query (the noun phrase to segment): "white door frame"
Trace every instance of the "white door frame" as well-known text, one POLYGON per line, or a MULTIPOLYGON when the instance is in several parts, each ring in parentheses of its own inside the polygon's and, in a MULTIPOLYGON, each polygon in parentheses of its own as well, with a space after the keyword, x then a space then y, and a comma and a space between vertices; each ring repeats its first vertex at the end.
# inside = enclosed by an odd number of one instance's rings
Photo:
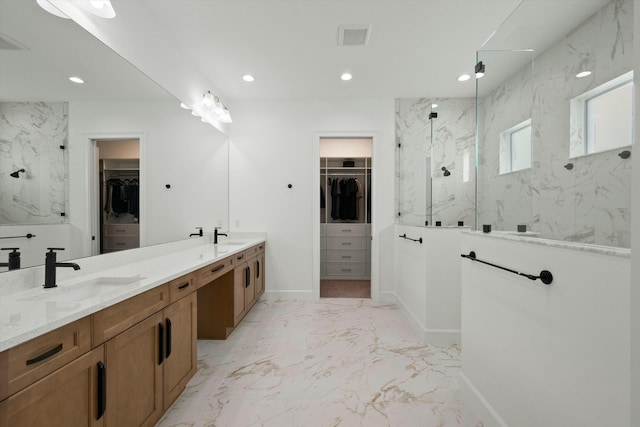
POLYGON ((147 221, 143 220, 146 212, 147 197, 146 178, 146 140, 144 132, 128 132, 126 133, 96 133, 86 134, 85 137, 89 144, 88 156, 87 181, 88 190, 87 205, 89 231, 89 236, 96 236, 96 239, 91 242, 91 255, 96 255, 100 254, 100 249, 99 240, 100 232, 99 228, 100 224, 98 219, 100 214, 100 192, 98 174, 99 171, 97 153, 97 146, 96 141, 101 140, 120 140, 135 139, 139 140, 140 171, 139 190, 140 197, 139 204, 140 242, 141 247, 146 245, 147 235, 147 221))
MULTIPOLYGON (((376 194, 377 184, 377 163, 376 148, 379 143, 378 131, 364 131, 358 132, 350 131, 346 132, 332 131, 319 131, 313 133, 312 165, 310 169, 312 174, 312 188, 320 189, 320 138, 370 138, 372 142, 372 159, 371 170, 372 174, 371 191, 372 196, 371 205, 371 234, 372 238, 371 245, 371 299, 378 302, 380 298, 379 269, 379 254, 378 239, 375 238, 377 229, 376 223, 380 217, 376 194)), ((313 245, 312 276, 313 294, 315 299, 320 299, 320 202, 318 197, 312 197, 312 239, 313 245)))

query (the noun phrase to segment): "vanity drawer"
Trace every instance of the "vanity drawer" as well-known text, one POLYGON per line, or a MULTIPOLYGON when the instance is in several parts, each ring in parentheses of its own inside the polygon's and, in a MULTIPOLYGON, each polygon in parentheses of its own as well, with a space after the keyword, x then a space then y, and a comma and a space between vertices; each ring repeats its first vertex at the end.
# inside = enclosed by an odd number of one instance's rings
POLYGON ((362 276, 366 275, 366 264, 362 263, 327 263, 327 276, 362 276))
POLYGON ((139 236, 139 224, 104 224, 104 232, 105 236, 139 236))
POLYGON ((265 252, 265 247, 264 243, 261 243, 250 248, 245 251, 246 257, 248 259, 258 255, 265 252))
POLYGON ((104 236, 104 248, 108 250, 119 250, 137 248, 139 247, 139 236, 104 236))
POLYGON ((84 318, 64 326, 0 353, 0 401, 42 378, 55 370, 77 358, 91 349, 91 320, 88 316, 84 318))
POLYGON ((189 294, 196 290, 196 286, 195 273, 191 273, 180 277, 171 281, 168 284, 169 290, 170 304, 189 294))
MULTIPOLYGON (((235 263, 236 255, 221 260, 214 263, 197 271, 197 287, 198 289, 210 283, 228 272, 233 270, 235 263)), ((241 253, 244 257, 244 252, 241 253)))
POLYGON ((361 224, 343 223, 337 224, 327 224, 327 236, 366 236, 366 224, 361 224))
POLYGON ((93 348, 110 339, 153 314, 161 310, 169 304, 169 295, 168 284, 164 284, 141 294, 130 298, 117 304, 102 310, 92 315, 93 319, 93 348))
POLYGON ((327 238, 327 250, 340 249, 366 249, 366 237, 337 237, 333 236, 327 238))
POLYGON ((366 257, 367 251, 365 250, 335 250, 327 252, 327 261, 330 262, 355 263, 353 262, 364 263, 368 261, 366 257))

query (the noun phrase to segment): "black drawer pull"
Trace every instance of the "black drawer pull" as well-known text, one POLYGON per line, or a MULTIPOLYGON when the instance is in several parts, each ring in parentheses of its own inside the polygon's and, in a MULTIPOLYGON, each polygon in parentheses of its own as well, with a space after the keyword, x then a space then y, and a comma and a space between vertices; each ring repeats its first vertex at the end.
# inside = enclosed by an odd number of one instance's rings
POLYGON ((351 257, 352 256, 344 255, 341 257, 344 259, 350 259, 351 257))
POLYGON ((190 284, 191 283, 187 282, 186 283, 178 287, 179 290, 182 290, 187 288, 190 284))
POLYGON ((63 349, 63 345, 61 342, 61 344, 32 359, 27 360, 26 363, 27 366, 30 365, 37 363, 50 357, 56 354, 62 350, 63 349))
POLYGON ((101 361, 97 363, 98 373, 98 391, 97 414, 97 420, 99 420, 104 414, 106 410, 106 369, 104 363, 101 361))
POLYGON ((241 256, 237 256, 237 260, 242 260, 244 257, 244 255, 239 255, 241 256))
POLYGON ((212 273, 215 273, 220 271, 224 269, 225 267, 224 263, 223 265, 218 266, 211 270, 212 273))
POLYGON ((168 317, 166 320, 166 340, 167 338, 166 347, 166 353, 165 358, 168 359, 171 354, 172 348, 172 325, 171 321, 168 317))
POLYGON ((158 339, 159 344, 158 345, 158 365, 162 364, 164 360, 164 332, 165 328, 163 323, 159 323, 158 326, 159 330, 158 339))

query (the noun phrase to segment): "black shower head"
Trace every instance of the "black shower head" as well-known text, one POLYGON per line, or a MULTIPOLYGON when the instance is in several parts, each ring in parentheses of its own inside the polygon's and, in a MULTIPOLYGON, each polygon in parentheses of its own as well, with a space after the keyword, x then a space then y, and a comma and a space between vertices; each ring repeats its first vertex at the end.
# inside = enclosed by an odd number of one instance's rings
POLYGON ((19 169, 19 170, 10 174, 10 176, 15 178, 19 178, 19 173, 22 172, 26 172, 24 168, 23 169, 19 169))
POLYGON ((451 175, 451 174, 449 170, 447 170, 447 168, 443 166, 441 169, 444 173, 442 174, 446 177, 451 175))

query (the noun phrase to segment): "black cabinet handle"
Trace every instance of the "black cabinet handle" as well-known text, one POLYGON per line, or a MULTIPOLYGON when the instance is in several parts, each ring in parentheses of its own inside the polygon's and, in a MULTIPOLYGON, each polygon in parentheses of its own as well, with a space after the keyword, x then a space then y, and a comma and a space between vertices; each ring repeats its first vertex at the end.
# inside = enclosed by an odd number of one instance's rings
POLYGON ((225 265, 221 265, 211 270, 212 273, 215 273, 220 271, 225 268, 225 265))
POLYGON ((260 261, 256 261, 257 265, 255 266, 257 267, 256 270, 256 278, 259 278, 260 276, 260 261))
POLYGON ((250 285, 251 278, 250 277, 250 267, 246 267, 245 270, 245 286, 247 289, 250 285))
POLYGON ((106 369, 104 363, 101 361, 97 363, 98 373, 98 391, 97 414, 97 420, 99 420, 104 414, 106 410, 106 369))
POLYGON ((62 343, 57 346, 56 347, 49 350, 44 353, 26 361, 26 365, 31 365, 37 363, 50 357, 56 354, 62 350, 63 349, 63 345, 62 343))
POLYGON ((165 358, 168 359, 171 354, 172 348, 172 323, 171 321, 168 317, 166 320, 166 336, 167 340, 166 345, 166 354, 165 358))
POLYGON ((182 290, 187 288, 190 284, 189 282, 186 283, 178 287, 179 290, 182 290))
POLYGON ((158 361, 158 365, 162 364, 164 360, 164 334, 165 328, 163 323, 159 323, 158 325, 159 331, 159 342, 158 361))

